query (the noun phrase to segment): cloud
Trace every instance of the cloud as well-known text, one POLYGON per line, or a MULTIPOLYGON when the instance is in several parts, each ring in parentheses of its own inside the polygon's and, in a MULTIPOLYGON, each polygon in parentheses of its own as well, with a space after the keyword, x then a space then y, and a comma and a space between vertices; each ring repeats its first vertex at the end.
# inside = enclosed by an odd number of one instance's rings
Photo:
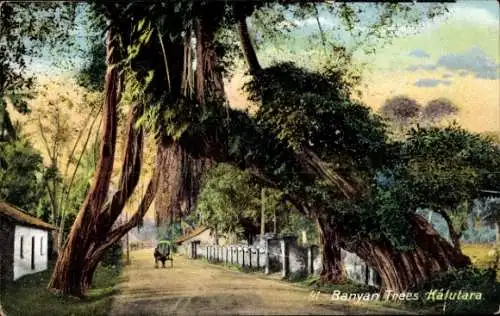
POLYGON ((499 68, 497 64, 478 47, 473 47, 467 52, 460 54, 450 54, 442 56, 437 60, 437 65, 451 71, 467 71, 475 75, 477 78, 494 80, 499 78, 499 68))
POLYGON ((419 65, 412 65, 406 68, 406 70, 413 72, 420 70, 433 71, 437 69, 437 66, 432 64, 423 64, 419 65))
POLYGON ((415 86, 420 87, 435 87, 441 84, 448 86, 451 85, 451 81, 447 80, 431 79, 419 79, 418 81, 414 83, 415 86))
POLYGON ((494 3, 488 4, 482 1, 483 7, 479 7, 481 2, 477 1, 478 2, 460 2, 456 3, 454 7, 450 8, 450 16, 455 20, 459 20, 463 22, 468 22, 477 25, 491 25, 498 26, 499 21, 498 16, 498 5, 494 3))
POLYGON ((424 50, 420 49, 413 49, 409 54, 410 56, 418 58, 429 58, 430 56, 431 55, 424 50))

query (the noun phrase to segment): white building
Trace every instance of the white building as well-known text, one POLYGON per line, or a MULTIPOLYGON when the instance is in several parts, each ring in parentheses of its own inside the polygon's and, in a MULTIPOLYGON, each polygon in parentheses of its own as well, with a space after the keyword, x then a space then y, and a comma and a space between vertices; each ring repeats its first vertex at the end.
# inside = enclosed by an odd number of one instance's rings
POLYGON ((55 228, 39 219, 29 215, 18 208, 4 202, 0 202, 0 280, 16 280, 25 275, 47 270, 48 260, 48 246, 49 232, 55 228))

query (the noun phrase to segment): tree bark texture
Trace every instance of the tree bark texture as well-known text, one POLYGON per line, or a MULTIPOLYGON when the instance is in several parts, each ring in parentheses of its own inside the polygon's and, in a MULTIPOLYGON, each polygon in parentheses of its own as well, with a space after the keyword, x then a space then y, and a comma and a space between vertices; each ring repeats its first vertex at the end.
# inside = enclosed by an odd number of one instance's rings
POLYGON ((211 164, 209 160, 205 158, 196 158, 186 151, 179 142, 164 139, 158 145, 158 151, 156 163, 156 167, 160 172, 160 179, 158 185, 158 194, 155 201, 156 221, 157 226, 169 224, 176 222, 193 210, 201 185, 202 175, 211 164))
POLYGON ((262 69, 259 62, 249 34, 248 26, 246 22, 246 12, 243 3, 238 3, 233 6, 233 10, 235 17, 237 21, 237 26, 238 32, 240 39, 240 43, 243 54, 247 62, 250 72, 253 76, 257 76, 262 69))
MULTIPOLYGON (((403 292, 408 290, 415 286, 431 279, 435 276, 445 272, 452 268, 462 268, 471 264, 470 259, 450 244, 443 238, 439 234, 423 217, 417 214, 411 214, 410 219, 415 238, 415 249, 408 251, 400 251, 396 249, 387 241, 373 241, 366 239, 355 245, 346 247, 346 250, 356 253, 361 258, 370 266, 376 270, 381 277, 383 290, 392 290, 398 292, 403 292)), ((343 245, 349 245, 349 234, 345 232, 341 233, 343 241, 343 245)))
MULTIPOLYGON (((60 254, 57 261, 49 284, 49 288, 61 293, 82 297, 84 292, 83 272, 87 263, 86 252, 92 241, 91 232, 97 224, 98 216, 108 194, 115 153, 117 125, 117 115, 116 111, 119 100, 118 92, 119 72, 118 67, 108 67, 105 80, 105 99, 99 163, 94 182, 73 225, 66 245, 60 254)), ((114 31, 111 27, 107 35, 107 65, 114 65, 119 59, 118 52, 115 46, 114 31)))
POLYGON ((344 279, 341 251, 339 244, 339 236, 334 226, 328 221, 323 218, 319 217, 317 221, 320 233, 320 242, 322 249, 322 269, 320 275, 321 280, 328 283, 341 283, 344 279))

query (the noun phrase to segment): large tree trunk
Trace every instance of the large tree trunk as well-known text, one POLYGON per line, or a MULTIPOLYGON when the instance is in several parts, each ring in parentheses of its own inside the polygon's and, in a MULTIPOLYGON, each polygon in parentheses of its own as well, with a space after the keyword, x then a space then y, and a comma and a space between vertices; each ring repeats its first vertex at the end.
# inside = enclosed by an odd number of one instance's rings
POLYGON ((328 283, 341 283, 344 279, 342 264, 341 249, 339 245, 339 235, 334 226, 328 221, 320 217, 317 221, 320 233, 320 241, 322 253, 322 269, 320 275, 321 280, 328 283))
POLYGON ((101 242, 88 256, 87 264, 83 273, 83 282, 88 288, 92 283, 92 278, 96 268, 108 248, 117 242, 131 229, 138 225, 152 204, 157 192, 159 176, 157 168, 155 169, 152 178, 149 183, 145 193, 138 208, 132 217, 127 222, 108 232, 106 239, 101 242))
POLYGON ((158 194, 155 201, 156 221, 157 226, 172 224, 179 221, 183 217, 193 210, 196 203, 196 198, 200 189, 202 176, 205 171, 210 167, 211 163, 208 159, 194 157, 183 148, 181 144, 170 139, 163 139, 158 145, 158 151, 156 163, 156 168, 161 171, 158 187, 158 194))
MULTIPOLYGON (((74 223, 66 245, 60 254, 57 261, 48 287, 57 292, 67 295, 82 297, 85 289, 84 271, 88 262, 87 251, 92 241, 91 231, 97 224, 98 216, 107 197, 114 162, 117 126, 117 115, 116 111, 119 100, 118 90, 119 76, 119 67, 108 67, 105 80, 105 99, 103 120, 104 122, 101 140, 100 157, 95 181, 88 194, 74 223)), ((119 61, 118 49, 115 45, 114 31, 111 27, 107 35, 107 65, 114 65, 119 61)))
MULTIPOLYGON (((197 137, 189 139, 185 137, 174 141, 170 136, 162 136, 158 145, 158 158, 156 162, 156 168, 161 171, 158 186, 158 194, 155 201, 156 219, 157 226, 174 223, 193 210, 201 184, 201 178, 203 174, 211 165, 211 160, 206 156, 220 156, 226 146, 219 144, 215 144, 216 140, 197 137), (220 151, 215 155, 211 152, 215 149, 220 151)), ((217 102, 224 99, 224 90, 222 73, 217 69, 217 56, 214 45, 214 39, 216 27, 209 18, 208 10, 214 6, 221 6, 216 3, 197 8, 197 15, 194 22, 194 33, 196 37, 196 68, 194 89, 196 101, 191 105, 205 105, 209 102, 216 102, 210 105, 216 106, 217 102)), ((181 89, 172 95, 175 103, 179 97, 190 99, 191 95, 186 95, 186 87, 191 86, 190 81, 192 69, 185 63, 190 60, 191 50, 187 47, 191 45, 190 41, 167 42, 167 45, 177 52, 187 54, 181 63, 175 59, 170 67, 170 81, 179 83, 179 79, 183 82, 175 85, 181 89)))
MULTIPOLYGON (((416 249, 408 251, 398 251, 387 241, 376 241, 364 240, 355 246, 350 246, 347 250, 355 253, 360 257, 367 262, 367 264, 376 270, 380 276, 382 281, 382 290, 391 290, 397 292, 404 292, 419 284, 428 281, 437 275, 445 272, 453 268, 460 268, 470 265, 470 259, 448 243, 422 216, 413 213, 410 217, 410 221, 414 232, 416 249)), ((344 245, 349 245, 349 234, 343 232, 344 245)))
POLYGON ((197 10, 197 16, 194 22, 195 28, 194 28, 196 39, 196 70, 195 83, 196 101, 200 104, 204 104, 208 101, 213 102, 219 102, 223 101, 225 96, 224 91, 223 75, 218 66, 219 61, 215 46, 215 32, 217 29, 217 23, 221 22, 211 19, 210 10, 216 10, 220 9, 221 3, 215 2, 204 7, 200 6, 197 10))

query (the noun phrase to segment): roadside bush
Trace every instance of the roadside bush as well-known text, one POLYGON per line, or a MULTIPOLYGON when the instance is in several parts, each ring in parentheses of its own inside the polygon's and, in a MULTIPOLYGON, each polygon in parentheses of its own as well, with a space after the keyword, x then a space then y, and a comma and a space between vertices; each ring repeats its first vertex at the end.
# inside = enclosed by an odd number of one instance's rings
POLYGON ((292 282, 299 282, 307 280, 308 276, 309 275, 305 272, 292 272, 287 275, 286 280, 292 282))
POLYGON ((118 242, 114 244, 108 249, 101 262, 103 266, 117 266, 122 264, 123 252, 123 248, 121 242, 118 242))
POLYGON ((300 283, 320 292, 332 293, 335 291, 340 291, 343 293, 378 293, 379 289, 375 287, 369 285, 356 283, 350 280, 345 280, 344 282, 337 284, 328 283, 323 281, 318 277, 313 277, 306 280, 300 283))
POLYGON ((497 311, 500 303, 500 283, 495 280, 496 276, 496 271, 492 269, 467 268, 463 269, 450 271, 438 278, 432 280, 426 284, 414 289, 413 292, 419 292, 419 301, 408 301, 407 303, 411 305, 416 305, 423 308, 432 308, 441 313, 457 315, 466 315, 491 314, 497 311), (447 290, 451 293, 457 293, 460 291, 463 293, 481 293, 481 300, 469 299, 461 299, 433 300, 429 292, 435 290, 442 292, 444 296, 447 290))

